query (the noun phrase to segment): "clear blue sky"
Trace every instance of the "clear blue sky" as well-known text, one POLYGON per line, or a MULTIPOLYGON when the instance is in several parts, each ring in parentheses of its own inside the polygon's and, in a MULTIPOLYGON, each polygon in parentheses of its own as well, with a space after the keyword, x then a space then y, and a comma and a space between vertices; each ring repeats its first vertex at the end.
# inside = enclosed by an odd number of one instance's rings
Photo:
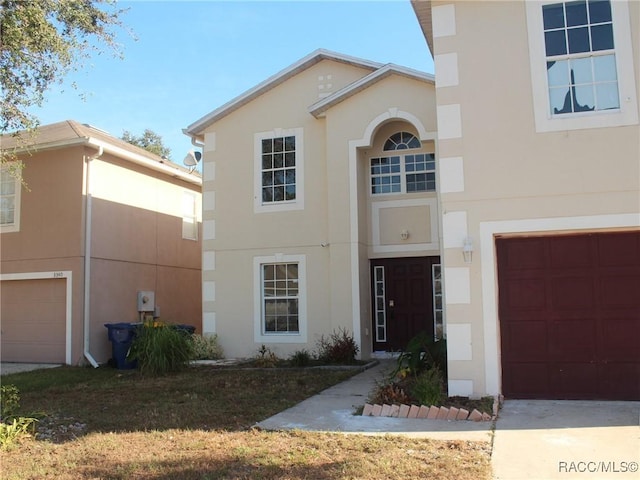
POLYGON ((130 9, 122 18, 125 25, 134 32, 137 40, 119 30, 118 41, 123 44, 124 60, 108 55, 94 56, 80 71, 67 76, 64 86, 55 86, 48 92, 44 106, 33 111, 44 124, 70 119, 96 126, 119 138, 125 129, 138 136, 148 128, 158 133, 172 152, 171 159, 179 164, 191 147, 190 139, 182 134, 182 129, 223 104, 315 50, 321 48, 382 63, 393 63, 433 74, 433 62, 409 0, 365 1, 173 1, 138 1, 119 1, 118 6, 130 9), (79 89, 68 88, 74 81, 79 89))

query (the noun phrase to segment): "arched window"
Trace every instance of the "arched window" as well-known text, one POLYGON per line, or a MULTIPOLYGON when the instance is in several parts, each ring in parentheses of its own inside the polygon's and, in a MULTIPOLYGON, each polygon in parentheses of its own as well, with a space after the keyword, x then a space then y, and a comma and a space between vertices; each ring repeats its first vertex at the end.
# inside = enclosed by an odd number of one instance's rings
POLYGON ((397 132, 389 137, 385 143, 383 149, 384 151, 399 150, 417 148, 421 148, 421 141, 412 134, 408 132, 397 132))

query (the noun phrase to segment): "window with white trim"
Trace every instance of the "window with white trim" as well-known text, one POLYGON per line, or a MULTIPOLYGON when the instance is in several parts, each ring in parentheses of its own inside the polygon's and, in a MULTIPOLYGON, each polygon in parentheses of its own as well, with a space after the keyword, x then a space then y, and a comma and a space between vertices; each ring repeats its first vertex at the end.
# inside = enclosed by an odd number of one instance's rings
POLYGON ((255 211, 270 211, 299 209, 303 208, 303 149, 302 128, 296 128, 287 130, 279 129, 269 132, 263 132, 255 135, 255 169, 256 173, 255 188, 255 211))
POLYGON ((616 67, 616 62, 611 5, 609 0, 581 0, 546 5, 542 6, 547 75, 549 91, 550 114, 557 115, 615 109, 620 107, 616 67))
POLYGON ((525 2, 527 21, 536 131, 540 132, 629 125, 638 124, 638 109, 629 17, 629 7, 626 0, 615 1, 605 0, 582 0, 561 2, 557 1, 525 2))
POLYGON ((19 169, 16 164, 11 163, 0 166, 0 231, 6 233, 19 231, 20 219, 20 203, 21 181, 19 169))
MULTIPOLYGON (((384 156, 371 158, 370 164, 371 191, 372 195, 383 194, 421 192, 431 192, 436 190, 435 167, 435 153, 409 153, 408 154, 384 156)), ((421 147, 421 142, 413 135, 407 132, 398 132, 388 138, 383 147, 383 151, 396 150, 416 149, 421 147)))
POLYGON ((306 261, 304 255, 278 255, 254 258, 254 279, 256 287, 255 310, 256 325, 255 332, 255 342, 306 343, 306 308, 305 267, 306 261))
POLYGON ((198 240, 197 200, 197 198, 194 192, 185 191, 183 194, 182 213, 183 217, 182 222, 182 238, 190 240, 198 240))

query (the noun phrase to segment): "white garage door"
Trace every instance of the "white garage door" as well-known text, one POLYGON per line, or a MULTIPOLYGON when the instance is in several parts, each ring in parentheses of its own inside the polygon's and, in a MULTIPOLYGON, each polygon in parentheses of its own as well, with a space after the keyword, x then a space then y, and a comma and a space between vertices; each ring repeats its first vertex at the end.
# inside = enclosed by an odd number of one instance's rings
POLYGON ((5 280, 0 283, 0 319, 1 341, 1 361, 9 362, 65 363, 66 281, 63 277, 54 279, 18 280, 5 280))

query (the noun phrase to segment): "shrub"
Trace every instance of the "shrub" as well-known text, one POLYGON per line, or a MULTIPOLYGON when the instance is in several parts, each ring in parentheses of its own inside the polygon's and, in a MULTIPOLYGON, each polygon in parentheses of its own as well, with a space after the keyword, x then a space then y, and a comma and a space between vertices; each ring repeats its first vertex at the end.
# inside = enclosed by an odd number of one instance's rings
POLYGON ((131 345, 127 359, 131 361, 137 360, 140 371, 145 374, 160 375, 179 370, 187 366, 192 357, 193 345, 190 334, 174 325, 165 325, 158 322, 147 322, 139 326, 131 345))
POLYGON ((303 349, 304 350, 299 350, 293 353, 288 359, 291 365, 297 367, 305 367, 311 364, 312 360, 312 355, 308 351, 303 349))
POLYGON ((446 375, 447 362, 446 357, 446 340, 442 339, 438 341, 434 340, 433 336, 423 331, 415 336, 408 342, 407 346, 397 359, 397 367, 393 374, 396 375, 402 372, 408 374, 417 376, 424 372, 433 368, 438 368, 440 372, 446 375))
POLYGON ((19 402, 19 392, 16 386, 11 384, 0 386, 0 421, 11 417, 18 413, 20 403, 19 402))
POLYGON ((337 332, 335 330, 327 339, 323 334, 318 341, 318 359, 323 363, 347 365, 356 363, 356 357, 359 351, 359 348, 351 334, 345 329, 339 328, 337 332))
POLYGON ((441 405, 444 399, 445 399, 443 378, 439 369, 434 367, 416 376, 411 385, 411 397, 416 401, 418 405, 441 405))
POLYGON ((255 365, 259 367, 266 368, 271 368, 275 367, 278 363, 279 359, 275 353, 268 347, 262 344, 255 359, 255 365))
POLYGON ((16 386, 12 385, 2 385, 0 388, 0 449, 6 450, 12 447, 23 437, 33 434, 35 429, 34 426, 38 419, 29 417, 18 416, 19 405, 20 401, 19 392, 16 386))
POLYGON ((215 360, 224 358, 224 353, 222 348, 219 344, 217 334, 209 335, 192 334, 191 336, 193 347, 192 360, 215 360))

